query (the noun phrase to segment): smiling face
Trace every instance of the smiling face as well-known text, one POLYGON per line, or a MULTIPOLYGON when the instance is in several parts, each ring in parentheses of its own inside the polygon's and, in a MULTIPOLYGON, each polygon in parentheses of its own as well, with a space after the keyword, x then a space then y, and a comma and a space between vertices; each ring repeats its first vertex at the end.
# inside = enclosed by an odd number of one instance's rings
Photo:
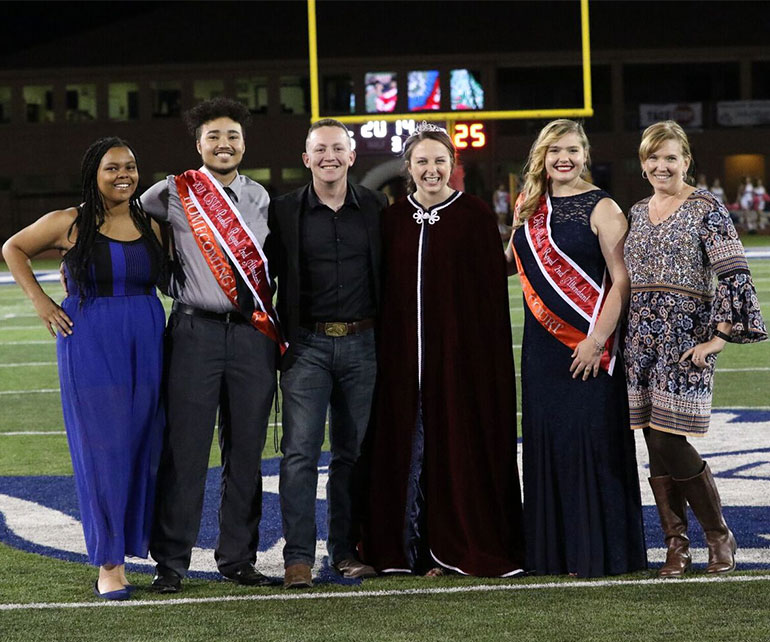
POLYGON ((305 166, 310 169, 315 183, 330 185, 338 184, 342 181, 346 181, 348 169, 353 165, 356 157, 355 153, 351 148, 350 138, 347 132, 340 127, 330 126, 323 126, 315 129, 310 133, 306 141, 306 151, 301 155, 305 166))
POLYGON ((221 117, 202 124, 200 128, 200 135, 196 145, 197 149, 201 156, 204 166, 221 179, 233 178, 242 160, 246 148, 241 125, 228 117, 221 117))
POLYGON ((105 209, 110 209, 121 203, 128 202, 136 190, 139 178, 136 160, 130 149, 126 147, 112 147, 105 153, 100 162, 97 174, 97 186, 104 200, 105 209))
POLYGON ((677 139, 670 138, 664 140, 657 148, 650 152, 642 164, 642 169, 646 172, 648 180, 654 189, 674 193, 678 192, 684 184, 684 177, 690 164, 690 160, 683 152, 681 143, 677 139))
POLYGON ((567 133, 547 147, 545 158, 545 171, 554 183, 571 183, 579 179, 585 168, 586 162, 586 152, 580 137, 577 133, 567 133))
POLYGON ((452 191, 448 184, 453 168, 453 156, 450 150, 438 140, 426 138, 415 145, 410 151, 411 152, 407 161, 407 169, 416 188, 415 195, 418 201, 424 205, 431 205, 439 203, 451 196, 452 191))

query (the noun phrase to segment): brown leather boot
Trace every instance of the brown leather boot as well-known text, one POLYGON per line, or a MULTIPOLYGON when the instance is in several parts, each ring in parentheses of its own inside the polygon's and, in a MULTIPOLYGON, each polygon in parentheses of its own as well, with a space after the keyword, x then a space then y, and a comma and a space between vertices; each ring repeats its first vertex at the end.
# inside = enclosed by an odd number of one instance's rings
POLYGON ((652 477, 648 480, 654 496, 667 549, 666 561, 657 573, 660 578, 680 578, 691 568, 691 555, 689 549, 689 539, 687 535, 687 504, 684 496, 671 477, 667 475, 652 477))
POLYGON ((686 480, 673 480, 680 487, 704 531, 709 551, 709 562, 707 568, 707 573, 725 573, 735 570, 735 554, 737 547, 736 541, 732 533, 727 526, 722 513, 720 497, 708 464, 704 464, 704 470, 699 474, 686 480))

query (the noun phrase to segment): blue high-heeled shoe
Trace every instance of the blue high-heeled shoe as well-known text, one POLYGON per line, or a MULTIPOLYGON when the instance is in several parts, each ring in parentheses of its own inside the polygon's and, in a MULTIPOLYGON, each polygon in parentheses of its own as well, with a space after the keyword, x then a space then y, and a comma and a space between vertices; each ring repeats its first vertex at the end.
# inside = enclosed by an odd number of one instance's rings
POLYGON ((131 595, 131 591, 126 588, 118 590, 106 592, 103 593, 99 591, 98 586, 98 579, 94 584, 93 591, 96 596, 103 599, 116 601, 129 599, 131 595))

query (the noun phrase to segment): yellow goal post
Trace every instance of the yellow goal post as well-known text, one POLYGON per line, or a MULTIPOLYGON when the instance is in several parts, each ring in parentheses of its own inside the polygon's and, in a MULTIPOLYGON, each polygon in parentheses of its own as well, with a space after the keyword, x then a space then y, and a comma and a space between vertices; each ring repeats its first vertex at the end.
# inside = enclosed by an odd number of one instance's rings
POLYGON ((407 119, 414 119, 430 121, 446 121, 450 124, 458 120, 490 120, 576 118, 593 116, 591 85, 590 46, 590 36, 588 0, 575 0, 580 2, 581 44, 583 88, 583 106, 547 109, 521 110, 461 110, 448 112, 432 111, 425 111, 401 113, 386 113, 380 112, 355 115, 346 114, 336 115, 331 114, 322 116, 320 112, 317 43, 316 0, 307 0, 310 79, 311 123, 323 117, 333 118, 344 123, 359 124, 375 120, 391 122, 407 119))

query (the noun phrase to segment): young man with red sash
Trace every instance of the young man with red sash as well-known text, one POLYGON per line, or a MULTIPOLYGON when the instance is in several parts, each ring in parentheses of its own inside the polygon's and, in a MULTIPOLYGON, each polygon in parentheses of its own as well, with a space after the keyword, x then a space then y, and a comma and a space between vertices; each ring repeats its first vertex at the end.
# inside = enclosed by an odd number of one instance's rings
POLYGON ((167 430, 158 477, 156 512, 149 550, 157 563, 152 588, 161 593, 179 592, 199 530, 211 442, 218 408, 220 412, 219 440, 222 451, 222 487, 219 514, 219 536, 215 551, 216 564, 223 576, 243 585, 269 585, 272 581, 255 569, 261 506, 261 459, 275 387, 276 356, 286 348, 272 303, 271 277, 262 246, 267 234, 268 193, 262 186, 237 172, 245 150, 243 128, 249 118, 249 110, 237 102, 220 98, 202 103, 184 114, 204 166, 158 182, 141 197, 146 212, 171 225, 175 258, 170 287, 174 302, 167 328, 166 382, 167 430))
POLYGON ((380 214, 387 203, 384 195, 348 182, 348 171, 355 159, 347 129, 340 121, 325 119, 311 125, 302 159, 313 175, 311 184, 271 201, 269 219, 270 235, 265 243, 278 284, 278 308, 291 346, 281 362, 281 388, 283 396, 283 436, 281 444, 280 493, 284 533, 285 588, 312 587, 311 570, 315 560, 316 535, 315 512, 318 462, 324 440, 327 411, 330 407, 331 460, 327 493, 329 520, 328 552, 333 567, 347 579, 374 576, 374 569, 357 560, 355 549, 357 539, 353 534, 353 507, 354 469, 369 420, 376 370, 374 323, 379 297, 380 247, 380 214))

